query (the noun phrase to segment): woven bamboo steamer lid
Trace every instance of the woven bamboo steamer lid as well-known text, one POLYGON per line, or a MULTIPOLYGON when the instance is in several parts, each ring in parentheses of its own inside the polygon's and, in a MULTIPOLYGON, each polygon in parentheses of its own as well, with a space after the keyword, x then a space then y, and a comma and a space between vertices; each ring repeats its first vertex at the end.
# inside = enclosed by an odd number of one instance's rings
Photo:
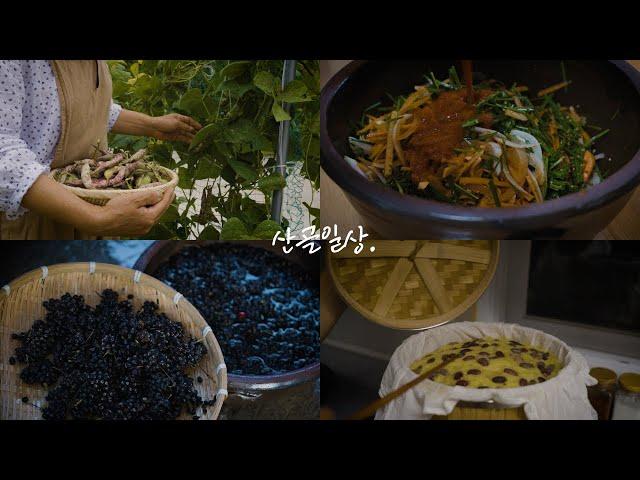
MULTIPOLYGON (((139 309, 146 300, 159 304, 159 312, 164 312, 171 320, 180 322, 191 337, 203 339, 207 352, 192 374, 193 378, 200 376, 205 380, 201 383, 194 382, 194 386, 203 399, 215 399, 215 403, 199 419, 212 420, 217 418, 227 394, 227 375, 221 350, 213 333, 195 307, 177 292, 158 280, 144 273, 115 265, 91 262, 52 265, 28 272, 0 289, 0 419, 41 419, 41 413, 35 402, 46 405, 46 388, 26 384, 18 377, 24 365, 10 365, 9 360, 19 343, 11 338, 11 334, 28 330, 36 320, 44 318, 45 310, 41 303, 51 298, 58 298, 66 293, 83 295, 87 304, 94 306, 100 302, 99 293, 108 288, 117 291, 121 298, 132 293, 134 309, 139 309), (26 396, 31 400, 24 404, 20 399, 26 396)), ((179 419, 191 419, 191 415, 183 414, 179 419)))
POLYGON ((361 254, 355 254, 350 248, 331 254, 328 261, 330 272, 337 290, 348 305, 373 322, 392 328, 406 330, 421 330, 444 324, 460 316, 476 302, 488 286, 495 272, 498 260, 499 242, 492 240, 427 240, 398 241, 379 240, 365 242, 361 254))
MULTIPOLYGON (((165 167, 158 166, 158 170, 162 171, 168 180, 166 183, 147 188, 127 189, 88 189, 66 185, 62 186, 72 193, 86 201, 94 205, 103 206, 112 199, 120 196, 138 192, 143 192, 156 191, 163 194, 167 190, 176 186, 179 180, 177 173, 165 167)), ((53 171, 49 176, 53 178, 53 171)))

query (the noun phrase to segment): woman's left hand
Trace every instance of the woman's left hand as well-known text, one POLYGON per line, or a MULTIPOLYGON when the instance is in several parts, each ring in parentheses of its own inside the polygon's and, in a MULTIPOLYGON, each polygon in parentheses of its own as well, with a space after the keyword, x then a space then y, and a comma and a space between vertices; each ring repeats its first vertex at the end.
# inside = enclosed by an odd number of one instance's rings
POLYGON ((190 117, 176 113, 172 113, 158 117, 152 117, 151 122, 152 131, 151 136, 161 140, 170 141, 182 141, 187 143, 191 142, 194 136, 202 127, 197 121, 190 117))

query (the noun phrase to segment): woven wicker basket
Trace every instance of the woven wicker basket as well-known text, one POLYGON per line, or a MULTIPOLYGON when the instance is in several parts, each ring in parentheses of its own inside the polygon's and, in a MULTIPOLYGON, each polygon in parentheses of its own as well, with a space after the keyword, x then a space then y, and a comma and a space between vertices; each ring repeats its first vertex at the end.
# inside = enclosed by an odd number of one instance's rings
MULTIPOLYGON (((119 196, 141 191, 157 191, 161 193, 177 185, 178 181, 178 177, 177 173, 165 167, 159 166, 158 168, 164 172, 170 180, 164 184, 142 189, 88 189, 63 185, 67 189, 79 197, 90 203, 101 206, 106 204, 110 200, 119 196)), ((51 172, 50 176, 54 175, 51 172)))
POLYGON ((449 240, 415 241, 366 241, 363 251, 357 256, 350 248, 330 255, 328 262, 331 275, 338 291, 347 304, 371 321, 394 329, 416 330, 434 327, 448 322, 458 317, 474 304, 488 286, 497 266, 499 246, 498 241, 479 240, 459 241, 449 240), (370 247, 376 247, 372 253, 370 247))
POLYGON ((489 404, 475 404, 471 402, 459 402, 450 414, 446 416, 432 416, 432 420, 528 420, 522 406, 518 407, 507 407, 489 404))
MULTIPOLYGON (((205 380, 201 383, 194 383, 196 389, 203 399, 216 399, 214 406, 209 407, 201 419, 213 420, 217 418, 227 394, 227 375, 221 350, 214 335, 195 307, 174 290, 158 280, 141 272, 114 265, 91 262, 58 264, 26 273, 0 290, 0 419, 41 419, 40 409, 32 405, 37 401, 44 406, 46 390, 41 387, 26 384, 19 379, 21 365, 10 365, 9 359, 19 342, 11 339, 11 334, 29 329, 35 320, 43 318, 45 313, 42 302, 51 298, 58 298, 67 292, 84 296, 87 304, 96 305, 100 300, 99 293, 108 287, 123 295, 134 294, 133 305, 136 310, 146 301, 158 302, 160 311, 164 313, 172 320, 181 322, 187 333, 196 338, 203 338, 208 352, 193 373, 194 378, 199 375, 205 380), (19 400, 25 396, 32 400, 26 404, 19 400)), ((192 419, 189 415, 184 414, 181 419, 192 419)))

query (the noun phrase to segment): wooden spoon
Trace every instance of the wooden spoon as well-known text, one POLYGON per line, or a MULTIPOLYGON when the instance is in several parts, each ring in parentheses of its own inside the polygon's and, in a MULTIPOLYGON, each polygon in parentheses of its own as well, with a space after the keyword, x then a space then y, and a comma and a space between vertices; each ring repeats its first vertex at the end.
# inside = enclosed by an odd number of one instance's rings
POLYGON ((474 104, 473 80, 472 67, 472 60, 461 60, 463 72, 463 76, 465 81, 467 93, 466 97, 469 104, 474 104))
POLYGON ((376 411, 400 396, 418 384, 425 380, 428 376, 442 368, 454 360, 460 357, 458 354, 433 368, 421 374, 416 378, 395 390, 373 402, 359 411, 349 418, 351 420, 362 420, 374 415, 376 411))

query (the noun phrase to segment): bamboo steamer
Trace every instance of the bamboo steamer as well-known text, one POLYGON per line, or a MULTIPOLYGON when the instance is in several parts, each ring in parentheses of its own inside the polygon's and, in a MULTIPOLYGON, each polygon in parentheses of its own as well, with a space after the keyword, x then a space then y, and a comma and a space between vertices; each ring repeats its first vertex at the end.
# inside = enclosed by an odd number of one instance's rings
POLYGON ((421 330, 444 324, 460 316, 476 302, 488 286, 495 272, 498 260, 499 242, 494 240, 460 240, 390 241, 381 240, 365 242, 363 251, 358 255, 348 248, 330 255, 328 260, 329 270, 337 290, 346 303, 366 318, 374 322, 394 329, 411 330, 421 330))
MULTIPOLYGON (((146 300, 158 303, 160 312, 164 312, 171 320, 180 322, 188 334, 195 338, 203 338, 208 352, 193 372, 193 377, 201 376, 205 381, 193 384, 203 400, 215 398, 215 402, 200 419, 213 420, 217 418, 227 394, 227 376, 223 356, 215 336, 195 307, 174 290, 158 280, 139 271, 109 264, 88 262, 59 264, 28 272, 0 289, 0 419, 28 420, 41 418, 40 409, 32 405, 38 401, 42 405, 46 404, 46 388, 23 383, 19 377, 22 365, 10 365, 9 359, 19 342, 11 339, 11 334, 29 329, 36 320, 44 318, 45 310, 41 303, 51 298, 58 298, 68 292, 72 294, 83 295, 87 304, 94 306, 100 302, 99 293, 108 288, 117 291, 121 297, 130 294, 135 295, 132 301, 136 311, 146 300), (19 400, 26 395, 31 401, 26 404, 19 400)), ((179 419, 191 419, 191 415, 183 414, 179 419)))
POLYGON ((527 420, 523 407, 507 407, 497 404, 489 402, 480 403, 468 402, 459 402, 450 414, 446 416, 432 416, 432 420, 527 420))
MULTIPOLYGON (((176 186, 179 178, 177 173, 165 167, 159 166, 157 167, 165 174, 169 181, 163 184, 148 188, 128 189, 124 190, 120 189, 90 189, 75 187, 67 185, 62 185, 68 190, 75 195, 92 204, 100 206, 104 205, 110 200, 119 196, 125 195, 136 192, 140 192, 155 191, 163 193, 167 190, 176 186)), ((53 172, 49 175, 53 178, 53 172)))

